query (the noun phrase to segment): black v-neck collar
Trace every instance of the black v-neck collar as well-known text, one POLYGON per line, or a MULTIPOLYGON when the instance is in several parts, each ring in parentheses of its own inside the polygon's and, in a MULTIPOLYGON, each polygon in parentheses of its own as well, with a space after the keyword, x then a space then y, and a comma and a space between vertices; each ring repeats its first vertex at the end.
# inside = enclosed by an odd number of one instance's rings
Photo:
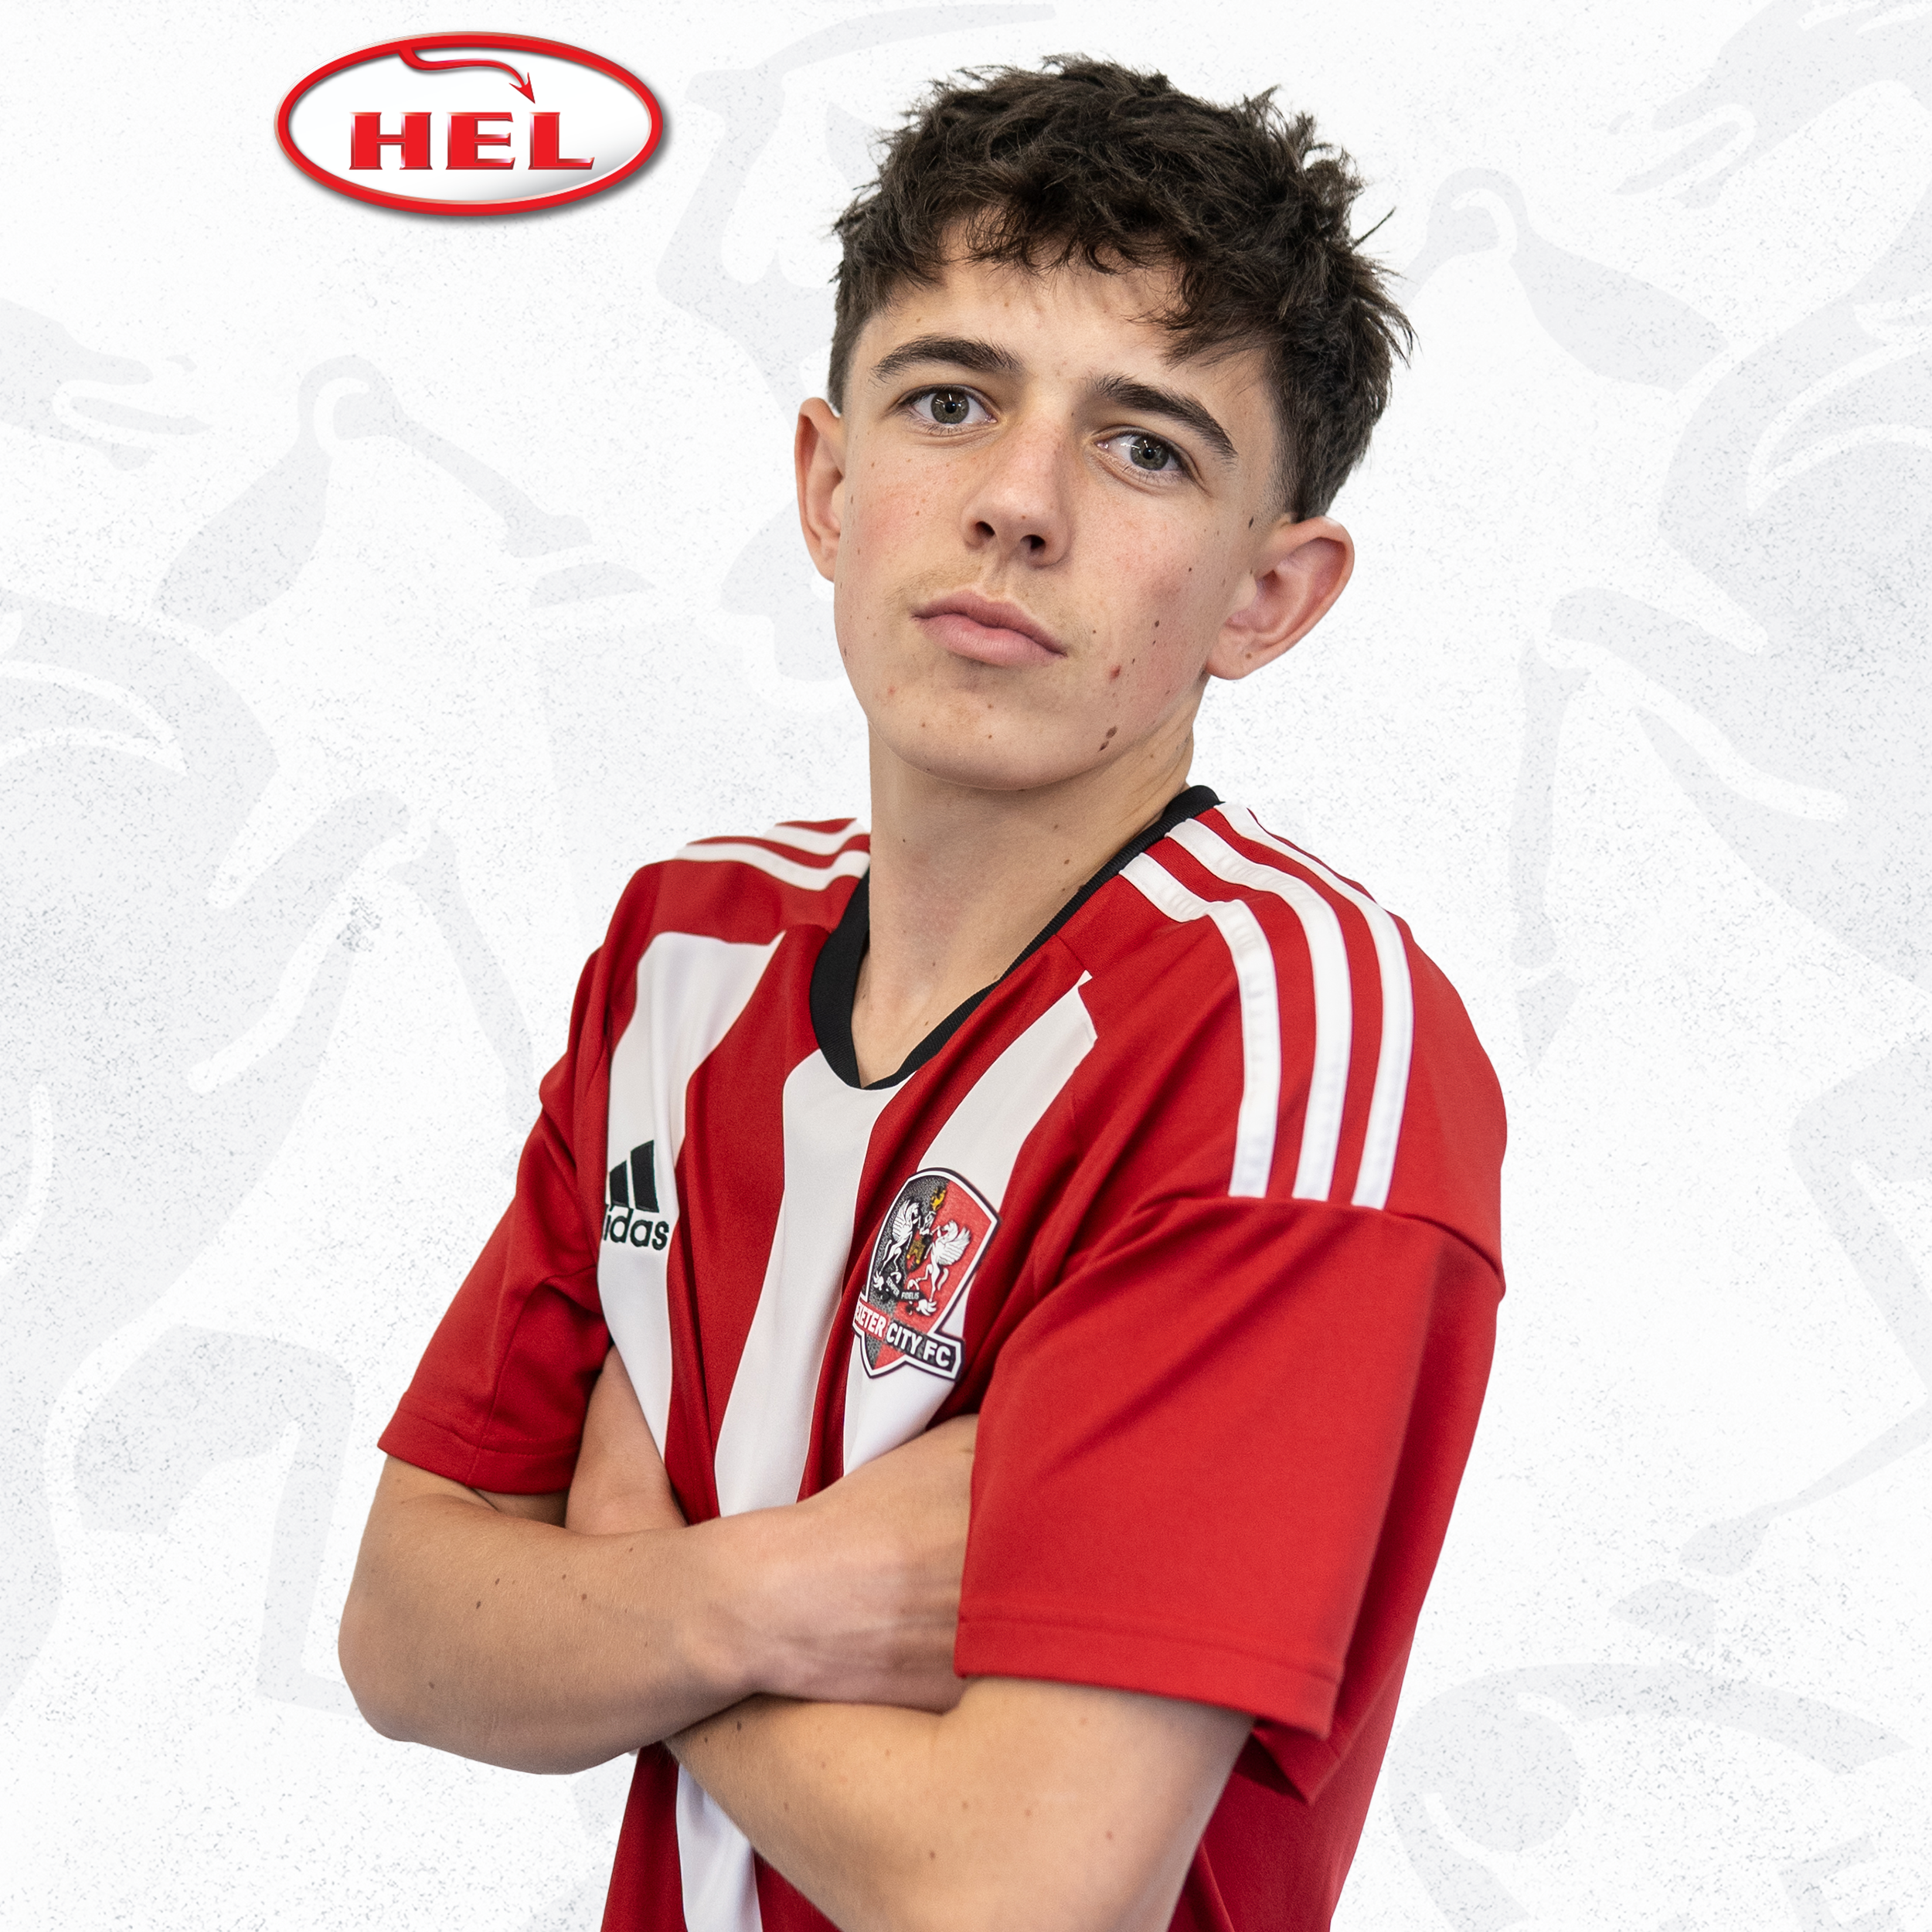
MULTIPOLYGON (((941 1049, 998 981, 971 994, 920 1040, 893 1074, 869 1083, 860 1082, 852 1032, 852 1016, 859 975, 869 942, 869 877, 860 876, 838 924, 827 937, 814 967, 809 994, 810 1012, 818 1043, 831 1068, 846 1085, 886 1089, 905 1080, 941 1049)), ((1212 788, 1196 784, 1177 794, 1158 818, 1110 858, 1049 921, 1006 969, 1009 974, 1053 936, 1104 884, 1176 826, 1220 803, 1212 788)))

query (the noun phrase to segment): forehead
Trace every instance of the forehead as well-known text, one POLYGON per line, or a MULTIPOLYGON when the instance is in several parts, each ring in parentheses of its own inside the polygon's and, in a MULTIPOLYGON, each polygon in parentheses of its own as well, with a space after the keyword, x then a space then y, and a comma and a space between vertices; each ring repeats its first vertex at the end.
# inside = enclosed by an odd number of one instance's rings
POLYGON ((1132 267, 1102 272, 1080 260, 1038 269, 1005 261, 987 261, 954 256, 944 261, 930 281, 905 282, 869 325, 895 335, 923 333, 923 321, 938 314, 1007 317, 1015 329, 1067 322, 1162 355, 1171 352, 1173 337, 1155 318, 1171 304, 1175 293, 1172 274, 1162 269, 1132 267))

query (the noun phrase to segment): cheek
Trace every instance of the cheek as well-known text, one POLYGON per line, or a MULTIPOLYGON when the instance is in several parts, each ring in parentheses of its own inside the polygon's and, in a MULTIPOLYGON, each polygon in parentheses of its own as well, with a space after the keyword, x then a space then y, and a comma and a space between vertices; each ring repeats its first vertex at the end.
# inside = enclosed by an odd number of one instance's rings
POLYGON ((872 457, 861 461, 846 485, 843 510, 842 542, 853 542, 874 554, 891 555, 932 523, 934 511, 934 481, 915 465, 872 457))
POLYGON ((896 634, 891 614, 902 608, 923 547, 929 547, 934 514, 930 485, 901 465, 862 459, 848 480, 842 508, 841 533, 834 577, 834 627, 840 654, 856 687, 879 696, 899 680, 906 640, 896 634))
POLYGON ((1121 699, 1158 705, 1192 682, 1213 642, 1225 606, 1225 587, 1203 570, 1199 559, 1216 551, 1211 533, 1193 542, 1176 544, 1172 531, 1164 530, 1145 542, 1124 540, 1110 544, 1092 582, 1095 608, 1114 647, 1109 653, 1104 679, 1121 699))

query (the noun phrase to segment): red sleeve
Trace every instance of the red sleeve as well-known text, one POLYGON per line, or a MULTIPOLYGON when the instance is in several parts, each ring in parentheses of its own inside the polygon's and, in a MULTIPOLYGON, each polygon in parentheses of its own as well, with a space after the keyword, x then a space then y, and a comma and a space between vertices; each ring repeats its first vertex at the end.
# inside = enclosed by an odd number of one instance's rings
POLYGON ((1016 1328, 1002 1351, 981 1411, 956 1663, 961 1672, 1087 1682, 1220 1705, 1257 1715, 1260 1740, 1310 1798, 1403 1662, 1466 1458, 1488 1369, 1500 1283, 1485 1259, 1432 1223, 1352 1206, 1225 1198, 1156 1202, 1068 1271, 1016 1328))
MULTIPOLYGON (((520 1159, 515 1198, 442 1319, 379 1446, 399 1459, 476 1488, 532 1495, 567 1488, 574 1469, 590 1390, 609 1346, 595 1274, 601 1227, 589 1225, 574 1145, 580 1121, 595 1118, 596 1072, 580 1062, 598 1058, 600 975, 594 954, 580 981, 569 1051, 541 1083, 541 1111, 520 1159)), ((601 1168, 601 1141, 583 1149, 594 1174, 601 1168)))

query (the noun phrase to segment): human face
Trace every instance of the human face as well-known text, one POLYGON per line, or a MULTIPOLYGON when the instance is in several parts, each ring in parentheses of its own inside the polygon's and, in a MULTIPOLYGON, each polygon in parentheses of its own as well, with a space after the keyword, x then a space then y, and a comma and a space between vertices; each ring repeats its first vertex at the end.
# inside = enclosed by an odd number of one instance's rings
POLYGON ((801 515, 817 566, 833 581, 838 647, 879 752, 913 771, 974 790, 1022 791, 1090 780, 1153 787, 1186 772, 1193 714, 1209 675, 1242 676, 1289 647, 1339 594, 1352 557, 1346 533, 1324 518, 1296 522, 1277 510, 1276 415, 1257 351, 1182 359, 1157 315, 1171 292, 1165 273, 1070 267, 1042 272, 957 260, 869 321, 855 344, 843 417, 808 403, 798 435, 801 515))

